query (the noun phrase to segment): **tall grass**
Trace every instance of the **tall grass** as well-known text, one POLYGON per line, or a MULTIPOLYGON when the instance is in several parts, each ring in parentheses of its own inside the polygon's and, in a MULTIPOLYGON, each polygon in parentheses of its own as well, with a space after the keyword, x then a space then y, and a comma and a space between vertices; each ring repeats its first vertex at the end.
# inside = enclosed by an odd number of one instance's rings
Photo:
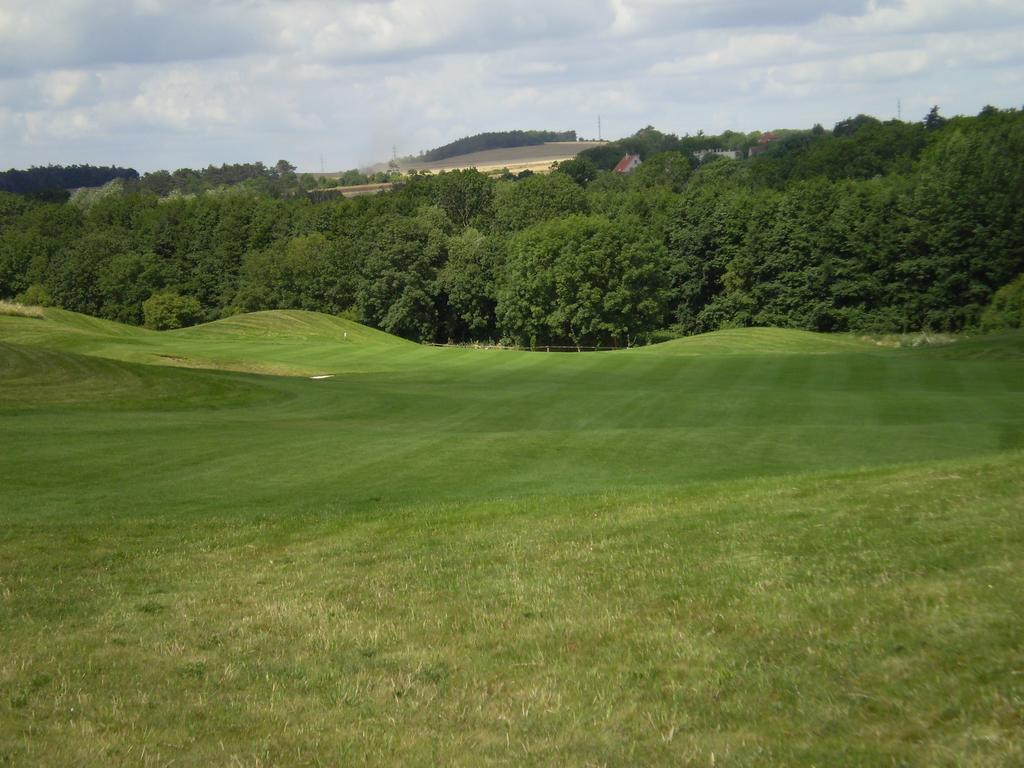
POLYGON ((40 318, 44 318, 44 311, 42 307, 34 306, 27 306, 14 302, 4 300, 0 300, 0 315, 9 316, 40 318))

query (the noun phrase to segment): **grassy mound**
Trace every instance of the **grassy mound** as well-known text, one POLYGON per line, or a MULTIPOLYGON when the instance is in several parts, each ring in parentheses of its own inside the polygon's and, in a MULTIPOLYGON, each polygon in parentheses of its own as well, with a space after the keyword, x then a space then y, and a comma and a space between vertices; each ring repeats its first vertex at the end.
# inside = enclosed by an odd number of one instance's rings
POLYGON ((41 310, 41 316, 31 317, 12 315, 0 316, 0 340, 12 343, 67 349, 87 346, 100 340, 118 339, 126 342, 135 339, 144 339, 155 333, 145 329, 126 325, 61 309, 47 308, 41 310))
POLYGON ((131 362, 283 375, 310 375, 324 371, 374 369, 387 364, 396 353, 421 350, 418 345, 353 322, 317 313, 286 310, 251 313, 175 331, 158 332, 108 321, 62 310, 46 309, 43 320, 0 316, 0 340, 131 362))
POLYGON ((96 357, 0 342, 0 412, 16 413, 25 408, 62 408, 70 406, 119 410, 139 410, 226 407, 253 403, 273 397, 273 393, 259 381, 213 372, 209 373, 127 363, 96 357))
POLYGON ((823 334, 791 329, 767 328, 738 328, 722 330, 674 340, 636 349, 634 353, 649 354, 696 355, 707 354, 821 354, 870 350, 875 346, 868 341, 846 334, 823 334))
POLYGON ((927 352, 948 359, 973 360, 1024 360, 1024 330, 1011 330, 961 340, 954 344, 930 348, 927 352))
POLYGON ((402 346, 414 343, 355 322, 315 312, 296 310, 271 310, 239 315, 205 324, 169 332, 169 335, 188 340, 215 339, 269 340, 299 342, 324 342, 402 346))

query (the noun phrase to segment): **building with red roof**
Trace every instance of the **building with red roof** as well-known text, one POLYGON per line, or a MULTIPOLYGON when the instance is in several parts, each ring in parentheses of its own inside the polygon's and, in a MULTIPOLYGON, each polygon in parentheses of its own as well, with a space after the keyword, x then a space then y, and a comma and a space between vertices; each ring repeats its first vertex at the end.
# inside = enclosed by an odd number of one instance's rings
POLYGON ((641 160, 639 154, 627 154, 618 163, 613 170, 615 173, 624 174, 630 174, 637 166, 641 164, 641 160))
POLYGON ((777 141, 779 137, 776 133, 770 131, 761 134, 756 145, 751 146, 749 150, 749 155, 754 156, 762 153, 768 149, 768 145, 772 142, 777 141))

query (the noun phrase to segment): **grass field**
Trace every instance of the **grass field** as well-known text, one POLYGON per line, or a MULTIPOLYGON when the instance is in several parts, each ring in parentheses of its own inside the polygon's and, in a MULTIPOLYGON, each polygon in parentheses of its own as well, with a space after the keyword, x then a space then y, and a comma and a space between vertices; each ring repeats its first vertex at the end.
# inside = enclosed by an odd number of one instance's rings
POLYGON ((864 339, 768 329, 726 331, 636 350, 569 354, 422 347, 339 319, 301 312, 261 312, 161 334, 47 308, 41 317, 0 315, 0 765, 1021 765, 1024 752, 1024 333, 982 337, 922 348, 890 348, 864 339))

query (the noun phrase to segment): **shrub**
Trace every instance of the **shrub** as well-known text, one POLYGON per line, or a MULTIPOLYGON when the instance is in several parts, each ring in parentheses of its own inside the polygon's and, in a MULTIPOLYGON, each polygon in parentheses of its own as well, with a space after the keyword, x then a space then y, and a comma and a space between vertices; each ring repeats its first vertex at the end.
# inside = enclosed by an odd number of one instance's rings
POLYGON ((38 283, 31 284, 22 292, 15 297, 15 302, 19 304, 30 306, 45 307, 54 306, 54 302, 49 292, 45 286, 38 283))
POLYGON ((196 298, 188 296, 182 296, 173 292, 161 292, 153 295, 143 303, 144 324, 148 328, 156 330, 170 330, 184 327, 195 324, 201 318, 201 306, 196 298))
POLYGON ((1001 288, 995 293, 990 304, 983 313, 981 319, 982 330, 989 331, 1020 328, 1024 327, 1024 274, 1020 274, 1017 278, 1001 288))

